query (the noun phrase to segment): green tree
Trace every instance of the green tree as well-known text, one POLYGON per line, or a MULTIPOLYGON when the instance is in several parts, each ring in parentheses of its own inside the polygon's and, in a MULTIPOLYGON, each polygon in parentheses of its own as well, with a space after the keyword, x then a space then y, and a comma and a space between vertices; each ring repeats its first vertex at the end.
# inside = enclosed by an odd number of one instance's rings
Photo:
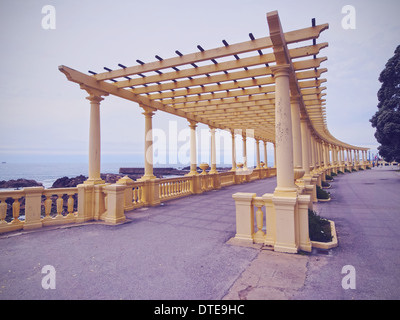
POLYGON ((380 145, 378 148, 379 153, 387 162, 396 161, 400 162, 400 44, 395 51, 395 55, 389 59, 379 77, 379 80, 382 84, 378 92, 378 110, 370 120, 372 127, 376 128, 375 137, 380 145))

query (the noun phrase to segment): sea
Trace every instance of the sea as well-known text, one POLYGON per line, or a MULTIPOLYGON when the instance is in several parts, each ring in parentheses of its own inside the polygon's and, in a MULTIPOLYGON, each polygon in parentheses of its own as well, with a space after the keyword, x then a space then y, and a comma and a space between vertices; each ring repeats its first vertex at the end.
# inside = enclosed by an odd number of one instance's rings
MULTIPOLYGON (((0 181, 5 180, 5 181, 22 178, 27 179, 31 179, 43 184, 44 188, 50 188, 57 179, 66 176, 70 178, 81 175, 88 176, 88 163, 10 163, 6 163, 0 163, 0 181)), ((119 167, 143 167, 143 164, 111 163, 101 163, 101 173, 112 173, 119 174, 119 167)))
MULTIPOLYGON (((42 184, 46 188, 50 188, 57 179, 65 176, 69 178, 75 177, 81 175, 88 176, 88 163, 27 163, 14 163, 4 162, 0 164, 0 181, 16 180, 20 178, 34 180, 42 184)), ((101 164, 101 173, 107 173, 118 174, 121 167, 129 167, 144 168, 144 163, 109 163, 105 162, 101 164)), ((154 166, 157 167, 175 167, 181 170, 183 166, 164 165, 154 166)), ((273 164, 268 163, 270 167, 273 164)), ((0 190, 7 190, 5 189, 0 189, 0 190)))

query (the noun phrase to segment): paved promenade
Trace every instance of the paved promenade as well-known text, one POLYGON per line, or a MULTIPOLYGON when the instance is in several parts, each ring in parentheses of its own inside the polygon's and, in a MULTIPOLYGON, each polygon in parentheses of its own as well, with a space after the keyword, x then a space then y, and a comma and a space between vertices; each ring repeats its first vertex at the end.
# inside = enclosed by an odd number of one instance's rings
POLYGON ((335 221, 338 235, 339 247, 330 251, 329 255, 310 256, 305 286, 294 295, 294 299, 400 299, 400 198, 400 172, 395 172, 400 168, 382 167, 365 171, 342 175, 332 183, 332 201, 328 203, 322 203, 318 205, 318 210, 321 215, 335 221), (341 283, 344 276, 341 272, 343 265, 353 265, 356 272, 356 289, 343 290, 341 283))
POLYGON ((398 194, 400 183, 400 173, 384 167, 371 170, 342 175, 332 183, 332 202, 318 204, 317 209, 321 215, 335 221, 338 233, 339 247, 326 252, 313 251, 310 255, 281 254, 255 247, 246 248, 229 245, 227 241, 235 235, 235 206, 231 195, 236 192, 254 192, 260 195, 274 190, 277 180, 273 178, 225 188, 220 190, 170 201, 159 207, 138 209, 126 215, 132 222, 115 227, 96 224, 75 227, 64 227, 56 230, 46 229, 35 232, 0 236, 0 299, 208 299, 212 300, 231 299, 400 299, 400 277, 398 248, 400 244, 400 198, 398 194), (344 265, 353 265, 356 271, 356 289, 344 290, 341 285, 342 277, 341 270, 344 265), (56 289, 44 290, 40 284, 44 275, 40 272, 44 265, 53 265, 56 271, 56 289))

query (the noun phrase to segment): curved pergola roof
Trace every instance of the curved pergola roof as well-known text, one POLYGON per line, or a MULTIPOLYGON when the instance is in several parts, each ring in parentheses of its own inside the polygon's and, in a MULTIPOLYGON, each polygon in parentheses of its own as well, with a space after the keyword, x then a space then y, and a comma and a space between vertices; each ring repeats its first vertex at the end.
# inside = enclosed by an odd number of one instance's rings
POLYGON ((275 143, 275 81, 271 69, 276 65, 287 64, 291 67, 290 78, 290 86, 291 96, 299 98, 301 117, 307 119, 311 131, 314 136, 329 144, 350 149, 367 150, 340 141, 332 136, 327 127, 323 83, 327 81, 320 76, 328 70, 319 66, 328 58, 319 56, 320 50, 328 46, 328 43, 317 43, 320 33, 328 28, 328 24, 317 25, 289 32, 283 33, 278 13, 275 11, 267 14, 270 36, 256 39, 251 33, 248 41, 229 45, 224 39, 221 47, 206 50, 199 45, 196 53, 184 54, 176 50, 176 57, 165 59, 156 55, 154 61, 145 63, 137 59, 138 65, 130 66, 119 64, 119 69, 113 70, 105 67, 106 72, 85 74, 65 66, 60 66, 59 70, 65 74, 69 80, 80 84, 83 89, 94 89, 105 95, 111 94, 138 103, 142 106, 162 111, 216 128, 227 130, 242 129, 254 129, 254 138, 275 143))

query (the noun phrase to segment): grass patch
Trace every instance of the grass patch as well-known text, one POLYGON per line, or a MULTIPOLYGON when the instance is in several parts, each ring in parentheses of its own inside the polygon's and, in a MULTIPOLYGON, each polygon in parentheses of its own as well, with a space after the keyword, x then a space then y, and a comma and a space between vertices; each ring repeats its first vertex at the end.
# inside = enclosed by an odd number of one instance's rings
POLYGON ((322 218, 314 211, 310 209, 308 210, 309 226, 309 233, 310 239, 311 241, 324 242, 328 242, 332 241, 333 235, 332 237, 330 222, 326 219, 322 218))

